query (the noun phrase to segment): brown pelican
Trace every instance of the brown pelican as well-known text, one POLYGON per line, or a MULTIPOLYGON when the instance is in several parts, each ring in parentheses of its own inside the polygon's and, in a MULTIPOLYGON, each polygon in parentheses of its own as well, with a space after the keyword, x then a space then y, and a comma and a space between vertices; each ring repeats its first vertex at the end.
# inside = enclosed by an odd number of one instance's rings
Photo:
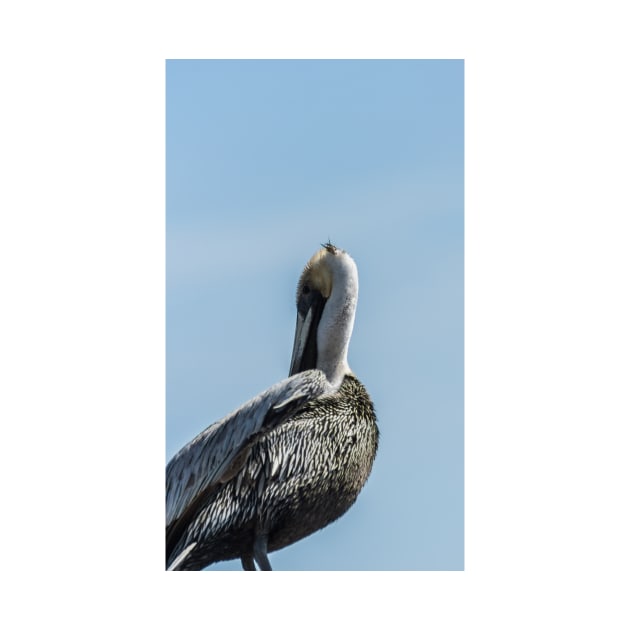
POLYGON ((166 565, 169 570, 200 570, 213 562, 240 558, 244 570, 266 570, 272 570, 267 554, 296 542, 336 520, 351 507, 370 474, 378 443, 378 432, 373 405, 366 390, 350 370, 346 357, 353 327, 358 294, 358 275, 355 263, 346 252, 328 243, 310 259, 300 278, 297 293, 297 321, 289 378, 277 383, 201 433, 175 455, 166 468, 166 565))

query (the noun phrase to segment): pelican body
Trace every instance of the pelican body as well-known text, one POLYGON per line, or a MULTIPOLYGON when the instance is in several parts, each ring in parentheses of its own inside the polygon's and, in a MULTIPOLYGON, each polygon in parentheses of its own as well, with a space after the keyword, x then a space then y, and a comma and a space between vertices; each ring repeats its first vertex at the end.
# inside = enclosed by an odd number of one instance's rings
POLYGON ((344 514, 355 501, 370 474, 379 441, 374 408, 367 391, 351 371, 346 358, 358 299, 358 275, 355 263, 347 253, 328 243, 309 260, 299 281, 297 295, 297 323, 289 378, 277 383, 201 433, 175 455, 166 468, 166 565, 168 570, 200 570, 214 562, 240 558, 244 570, 272 570, 267 554, 289 545, 321 529, 344 514))

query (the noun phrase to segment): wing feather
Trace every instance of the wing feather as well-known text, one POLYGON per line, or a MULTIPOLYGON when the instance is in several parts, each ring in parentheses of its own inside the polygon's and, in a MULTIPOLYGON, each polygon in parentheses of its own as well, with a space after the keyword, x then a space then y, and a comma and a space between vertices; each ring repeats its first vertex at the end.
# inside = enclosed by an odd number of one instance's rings
POLYGON ((166 470, 166 522, 167 530, 187 511, 189 507, 221 480, 226 473, 234 474, 235 459, 253 437, 260 432, 269 430, 293 416, 295 412, 309 401, 322 395, 334 391, 320 370, 309 370, 294 375, 274 385, 246 403, 238 409, 207 428, 179 451, 170 461, 166 470))

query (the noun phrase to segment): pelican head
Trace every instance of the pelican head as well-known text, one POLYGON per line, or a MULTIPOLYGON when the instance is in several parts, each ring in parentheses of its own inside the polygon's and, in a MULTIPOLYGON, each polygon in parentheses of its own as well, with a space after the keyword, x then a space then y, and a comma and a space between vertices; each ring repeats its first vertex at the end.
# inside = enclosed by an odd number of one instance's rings
POLYGON ((348 347, 352 332, 358 295, 358 274, 356 265, 348 253, 328 243, 309 260, 299 280, 296 299, 297 309, 296 331, 290 369, 290 375, 314 368, 321 370, 334 388, 341 384, 344 376, 351 373, 347 360, 348 347))

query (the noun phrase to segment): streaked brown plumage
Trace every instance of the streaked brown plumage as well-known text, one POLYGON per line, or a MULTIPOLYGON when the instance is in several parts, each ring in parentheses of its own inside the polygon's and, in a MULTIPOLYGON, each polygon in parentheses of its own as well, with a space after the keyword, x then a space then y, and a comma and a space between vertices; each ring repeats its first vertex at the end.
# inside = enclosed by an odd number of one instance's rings
POLYGON ((354 319, 358 281, 355 264, 346 253, 328 244, 309 261, 298 286, 298 320, 291 375, 202 433, 178 453, 167 466, 167 504, 166 561, 171 570, 199 570, 216 561, 241 558, 244 569, 255 570, 254 559, 262 570, 271 570, 267 553, 294 543, 339 518, 353 504, 370 473, 378 445, 378 432, 373 405, 366 391, 347 366, 346 353, 354 319))

